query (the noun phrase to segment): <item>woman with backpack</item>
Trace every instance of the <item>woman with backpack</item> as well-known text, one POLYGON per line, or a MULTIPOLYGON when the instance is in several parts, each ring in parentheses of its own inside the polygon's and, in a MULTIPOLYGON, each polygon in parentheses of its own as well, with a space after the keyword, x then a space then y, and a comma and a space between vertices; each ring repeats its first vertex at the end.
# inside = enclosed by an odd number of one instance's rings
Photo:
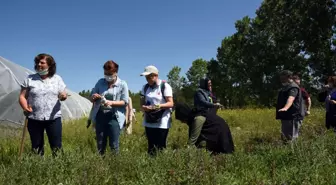
POLYGON ((148 141, 148 154, 155 155, 157 150, 161 150, 167 147, 166 146, 168 132, 172 121, 171 116, 173 105, 174 107, 172 89, 170 85, 164 81, 159 79, 158 75, 159 73, 158 69, 154 66, 147 66, 144 71, 140 76, 145 76, 147 83, 143 87, 141 93, 141 109, 144 113, 144 118, 143 123, 148 141))

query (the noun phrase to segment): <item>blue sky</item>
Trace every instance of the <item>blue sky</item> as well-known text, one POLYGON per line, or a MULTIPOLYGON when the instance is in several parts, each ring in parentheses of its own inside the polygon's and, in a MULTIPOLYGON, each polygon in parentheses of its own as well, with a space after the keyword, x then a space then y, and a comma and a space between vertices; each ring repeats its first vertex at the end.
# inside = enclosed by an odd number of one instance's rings
POLYGON ((31 0, 27 1, 1 0, 0 5, 1 9, 0 14, 0 56, 12 61, 29 69, 33 69, 33 58, 40 53, 48 53, 55 57, 57 64, 57 72, 71 90, 78 92, 84 89, 91 89, 99 78, 103 77, 102 65, 108 60, 112 59, 120 65, 119 77, 127 81, 129 87, 132 92, 138 92, 142 86, 146 82, 144 78, 139 76, 146 65, 154 65, 158 67, 161 79, 166 79, 166 75, 173 66, 181 66, 183 75, 188 69, 194 59, 201 58, 208 60, 216 57, 217 48, 223 38, 235 32, 234 22, 246 15, 254 17, 256 9, 261 5, 262 0, 211 0, 207 1, 201 0, 146 0, 93 1, 83 0, 79 1, 61 0, 53 1, 31 0))

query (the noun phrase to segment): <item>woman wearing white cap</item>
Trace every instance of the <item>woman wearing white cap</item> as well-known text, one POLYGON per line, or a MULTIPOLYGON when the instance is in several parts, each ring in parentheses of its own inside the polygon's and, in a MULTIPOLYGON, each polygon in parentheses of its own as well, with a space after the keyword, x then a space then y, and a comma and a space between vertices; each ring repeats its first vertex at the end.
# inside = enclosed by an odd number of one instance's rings
POLYGON ((166 142, 168 134, 169 129, 171 126, 171 116, 173 105, 174 107, 172 89, 170 85, 164 81, 160 80, 158 77, 158 69, 154 66, 147 66, 141 76, 145 76, 148 83, 144 85, 141 92, 141 110, 145 113, 144 116, 143 125, 145 126, 146 134, 148 141, 148 153, 153 156, 156 152, 156 149, 159 150, 166 148, 166 142))

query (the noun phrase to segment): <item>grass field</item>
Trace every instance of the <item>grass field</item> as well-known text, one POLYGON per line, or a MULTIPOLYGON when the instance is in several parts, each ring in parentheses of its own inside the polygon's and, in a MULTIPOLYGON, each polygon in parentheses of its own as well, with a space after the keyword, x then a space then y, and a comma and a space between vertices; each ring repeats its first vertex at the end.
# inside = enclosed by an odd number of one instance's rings
MULTIPOLYGON (((20 137, 0 138, 0 184, 8 185, 13 184, 121 184, 129 185, 134 184, 156 185, 167 184, 291 184, 336 184, 336 141, 335 134, 331 131, 326 131, 324 125, 324 109, 313 109, 312 114, 305 119, 301 132, 300 139, 292 145, 283 145, 280 139, 280 123, 274 119, 274 110, 260 109, 248 109, 244 110, 225 110, 219 113, 229 124, 233 135, 236 151, 233 155, 226 155, 212 156, 206 151, 186 147, 187 137, 187 126, 175 120, 168 136, 168 149, 154 158, 147 157, 147 142, 144 135, 144 129, 139 123, 134 125, 134 135, 121 134, 120 155, 116 156, 109 154, 103 159, 97 155, 93 131, 86 128, 86 120, 69 122, 63 126, 63 137, 64 155, 52 158, 48 142, 46 142, 46 154, 44 158, 30 154, 29 134, 27 137, 24 156, 21 161, 17 159, 20 137)), ((139 114, 138 120, 142 119, 139 114)))

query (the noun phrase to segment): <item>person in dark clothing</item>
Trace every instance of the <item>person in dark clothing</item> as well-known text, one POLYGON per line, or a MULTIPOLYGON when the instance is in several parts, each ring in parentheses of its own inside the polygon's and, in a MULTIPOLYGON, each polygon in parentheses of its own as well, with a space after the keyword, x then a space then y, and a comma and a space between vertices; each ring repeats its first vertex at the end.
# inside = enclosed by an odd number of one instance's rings
POLYGON ((220 104, 216 102, 216 98, 213 93, 212 90, 212 83, 210 79, 206 78, 202 79, 200 79, 199 87, 194 96, 194 105, 197 110, 201 112, 206 111, 212 110, 218 108, 222 106, 220 104))
POLYGON ((305 116, 310 114, 311 103, 311 99, 309 94, 305 88, 301 85, 301 80, 299 76, 298 75, 294 75, 293 77, 293 81, 300 87, 301 95, 302 93, 303 102, 302 102, 304 106, 303 109, 304 113, 304 117, 305 116))
POLYGON ((213 89, 210 89, 210 97, 212 101, 215 105, 216 107, 209 110, 215 112, 217 115, 218 110, 221 109, 221 110, 225 107, 221 104, 220 103, 220 99, 216 97, 215 93, 211 90, 213 89))
MULTIPOLYGON (((225 120, 217 115, 213 112, 209 111, 205 112, 199 112, 195 109, 190 108, 187 104, 177 103, 175 109, 175 118, 186 124, 190 127, 193 123, 196 116, 201 115, 205 117, 205 121, 202 128, 201 127, 201 132, 199 136, 198 141, 205 140, 206 144, 206 149, 210 151, 214 154, 225 153, 234 153, 234 146, 232 137, 231 132, 228 125, 225 120)), ((199 147, 198 143, 194 144, 199 147)), ((190 128, 189 130, 189 138, 190 136, 190 128)))
POLYGON ((293 75, 293 80, 300 88, 301 93, 302 97, 302 109, 301 115, 302 113, 302 119, 300 124, 300 128, 302 126, 304 117, 307 117, 305 116, 310 115, 311 101, 310 95, 309 94, 304 87, 301 86, 301 81, 299 76, 297 75, 293 75))
POLYGON ((289 70, 285 70, 280 73, 280 80, 283 86, 283 88, 279 91, 276 108, 276 119, 281 120, 282 126, 281 128, 282 132, 282 137, 284 141, 290 141, 294 140, 298 138, 299 132, 299 127, 303 118, 302 117, 302 97, 301 93, 300 88, 297 84, 293 82, 292 77, 292 72, 288 71, 289 70))
MULTIPOLYGON (((214 112, 221 106, 219 103, 214 103, 213 101, 212 86, 211 80, 207 78, 200 80, 199 89, 195 92, 194 99, 194 110, 200 113, 205 113, 209 111, 214 112)), ((206 119, 202 114, 198 114, 200 115, 195 116, 193 121, 189 127, 190 132, 189 130, 190 136, 187 144, 191 146, 196 144, 197 140, 198 139, 201 132, 201 130, 206 119)))
POLYGON ((329 83, 328 84, 324 86, 323 91, 318 94, 318 100, 321 102, 325 102, 326 115, 325 120, 326 127, 327 129, 331 129, 332 128, 336 133, 336 76, 330 76, 327 81, 329 83))

